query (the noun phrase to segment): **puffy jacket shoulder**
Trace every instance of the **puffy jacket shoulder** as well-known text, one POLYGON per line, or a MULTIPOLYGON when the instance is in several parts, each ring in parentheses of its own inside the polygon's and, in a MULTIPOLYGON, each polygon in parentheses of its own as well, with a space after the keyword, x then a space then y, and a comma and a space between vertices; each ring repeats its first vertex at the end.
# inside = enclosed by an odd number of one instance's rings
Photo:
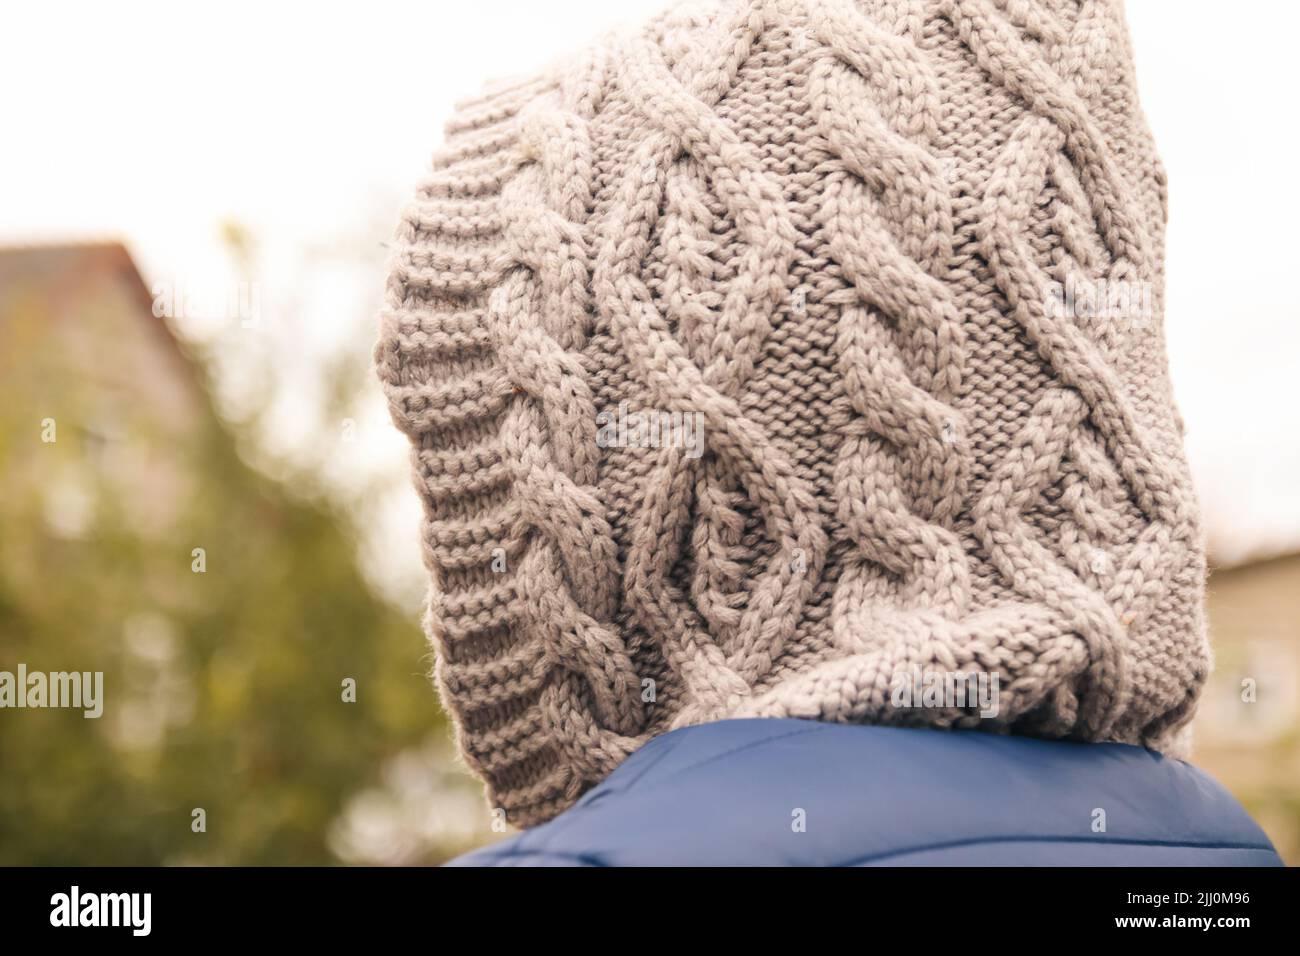
POLYGON ((1216 781, 1191 765, 1134 746, 1047 741, 979 732, 841 725, 788 719, 734 720, 681 729, 652 740, 573 807, 551 822, 455 860, 453 865, 786 865, 809 866, 928 865, 1223 865, 1282 865, 1269 840, 1244 810, 1216 781))

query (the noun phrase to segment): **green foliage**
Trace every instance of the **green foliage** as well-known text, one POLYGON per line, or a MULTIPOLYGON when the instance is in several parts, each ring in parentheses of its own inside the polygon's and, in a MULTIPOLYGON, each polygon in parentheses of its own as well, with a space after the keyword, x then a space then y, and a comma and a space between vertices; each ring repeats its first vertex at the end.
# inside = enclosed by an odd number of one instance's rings
MULTIPOLYGON (((447 732, 425 674, 428 655, 416 621, 374 596, 359 574, 345 523, 317 502, 299 498, 239 460, 232 438, 203 401, 180 438, 157 425, 154 409, 126 397, 113 443, 174 468, 182 492, 175 516, 147 534, 135 516, 151 491, 127 487, 99 460, 84 427, 102 396, 92 383, 82 386, 66 367, 51 369, 28 353, 23 359, 0 364, 0 670, 103 671, 105 707, 101 719, 86 719, 80 710, 0 709, 0 864, 314 864, 335 862, 327 834, 350 796, 375 784, 388 757, 447 732), (60 510, 86 508, 90 517, 73 532, 58 529, 60 510), (69 477, 78 485, 81 505, 53 493, 69 477), (58 441, 41 441, 41 420, 48 415, 57 421, 58 441), (206 811, 206 832, 191 831, 193 809, 206 811), (344 678, 356 680, 356 703, 341 699, 344 678), (206 570, 193 571, 195 548, 203 548, 206 570)), ((10 314, 9 346, 21 332, 10 314)))

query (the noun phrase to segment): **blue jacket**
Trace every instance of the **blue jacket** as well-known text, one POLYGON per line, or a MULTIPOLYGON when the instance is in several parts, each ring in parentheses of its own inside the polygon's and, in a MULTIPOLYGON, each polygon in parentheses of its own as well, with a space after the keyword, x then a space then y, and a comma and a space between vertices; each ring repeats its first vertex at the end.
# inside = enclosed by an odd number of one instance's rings
POLYGON ((1278 866, 1282 863, 1266 836, 1236 801, 1208 775, 1187 764, 1129 745, 1054 742, 976 732, 852 726, 783 719, 731 720, 678 730, 652 740, 569 810, 548 823, 462 857, 452 865, 508 866, 723 865, 939 865, 1278 866))

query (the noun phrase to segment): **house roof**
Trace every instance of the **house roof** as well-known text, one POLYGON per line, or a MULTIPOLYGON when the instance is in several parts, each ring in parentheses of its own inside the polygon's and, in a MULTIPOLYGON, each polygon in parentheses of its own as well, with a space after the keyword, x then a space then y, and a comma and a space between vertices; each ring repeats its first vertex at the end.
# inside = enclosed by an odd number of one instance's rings
MULTIPOLYGON (((107 280, 126 290, 138 303, 140 316, 155 329, 165 347, 181 365, 187 379, 197 381, 197 371, 194 362, 182 346, 170 324, 169 317, 155 310, 155 298, 126 247, 120 241, 0 247, 0 306, 4 289, 18 285, 48 289, 51 297, 77 287, 107 280)), ((0 323, 5 318, 5 310, 0 307, 0 323)), ((56 316, 61 310, 52 310, 56 316)))

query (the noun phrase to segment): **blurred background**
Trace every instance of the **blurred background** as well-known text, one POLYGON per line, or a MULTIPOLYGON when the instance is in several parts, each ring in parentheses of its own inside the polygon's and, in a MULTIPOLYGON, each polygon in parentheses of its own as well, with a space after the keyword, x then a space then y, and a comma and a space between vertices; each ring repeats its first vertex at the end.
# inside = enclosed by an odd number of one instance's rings
MULTIPOLYGON (((0 712, 0 864, 429 864, 496 837, 477 785, 453 756, 447 723, 426 678, 431 662, 418 625, 424 580, 403 438, 392 428, 370 369, 386 242, 454 104, 487 80, 534 70, 610 28, 653 14, 664 0, 451 3, 374 0, 363 5, 200 4, 55 2, 8 7, 0 43, 0 343, 0 669, 104 671, 109 705, 99 721, 70 710, 0 712)), ((1256 814, 1290 864, 1300 863, 1300 486, 1300 306, 1289 231, 1300 204, 1288 187, 1296 156, 1294 51, 1300 8, 1284 0, 1245 0, 1225 19, 1211 0, 1127 0, 1142 97, 1171 181, 1166 325, 1173 373, 1212 549, 1210 613, 1218 667, 1198 717, 1196 758, 1256 814)))

